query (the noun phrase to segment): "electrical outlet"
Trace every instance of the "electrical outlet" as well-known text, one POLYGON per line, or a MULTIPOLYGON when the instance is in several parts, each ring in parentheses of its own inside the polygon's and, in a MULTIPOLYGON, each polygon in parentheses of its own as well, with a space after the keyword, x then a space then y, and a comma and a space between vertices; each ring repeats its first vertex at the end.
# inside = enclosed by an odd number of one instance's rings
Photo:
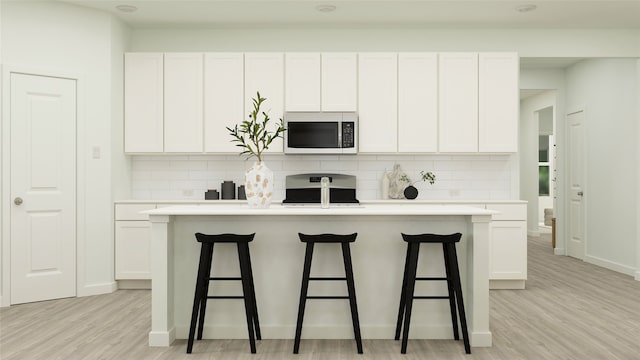
POLYGON ((193 190, 183 190, 182 193, 182 195, 186 197, 190 197, 193 196, 193 190))
POLYGON ((451 189, 453 190, 449 190, 449 195, 452 197, 456 197, 460 196, 460 190, 456 189, 451 189))
POLYGON ((98 146, 93 146, 92 151, 92 155, 93 159, 100 159, 101 157, 101 148, 98 146))

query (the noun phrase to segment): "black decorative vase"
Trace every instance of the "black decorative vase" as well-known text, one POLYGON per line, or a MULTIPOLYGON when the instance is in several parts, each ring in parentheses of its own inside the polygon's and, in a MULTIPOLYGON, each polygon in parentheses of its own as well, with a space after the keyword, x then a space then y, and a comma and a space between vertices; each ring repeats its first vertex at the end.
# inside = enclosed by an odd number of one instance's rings
POLYGON ((418 197, 418 192, 417 188, 411 185, 408 185, 404 190, 404 195, 406 199, 410 199, 411 200, 416 199, 417 195, 418 197))

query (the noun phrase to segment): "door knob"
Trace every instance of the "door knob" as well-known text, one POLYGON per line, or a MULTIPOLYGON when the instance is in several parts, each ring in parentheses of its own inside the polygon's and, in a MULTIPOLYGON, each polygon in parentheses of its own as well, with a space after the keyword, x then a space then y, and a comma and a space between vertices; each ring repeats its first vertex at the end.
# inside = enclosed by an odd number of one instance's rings
POLYGON ((14 200, 14 204, 19 206, 23 203, 23 199, 20 197, 16 197, 14 200))

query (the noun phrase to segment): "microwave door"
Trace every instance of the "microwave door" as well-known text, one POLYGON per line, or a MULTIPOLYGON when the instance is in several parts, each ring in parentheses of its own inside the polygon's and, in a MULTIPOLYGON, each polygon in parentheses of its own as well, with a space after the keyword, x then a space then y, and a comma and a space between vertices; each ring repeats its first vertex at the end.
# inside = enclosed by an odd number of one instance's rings
POLYGON ((288 136, 287 139, 287 145, 289 148, 304 149, 336 149, 340 147, 340 143, 341 129, 339 129, 339 122, 288 122, 287 127, 288 136))

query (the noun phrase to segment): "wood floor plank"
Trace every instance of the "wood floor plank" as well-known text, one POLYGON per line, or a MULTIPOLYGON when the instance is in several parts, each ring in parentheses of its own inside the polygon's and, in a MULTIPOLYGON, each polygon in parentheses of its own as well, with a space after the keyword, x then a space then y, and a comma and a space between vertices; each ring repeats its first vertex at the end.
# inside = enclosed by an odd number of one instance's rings
POLYGON ((341 360, 372 359, 397 360, 432 359, 501 360, 536 359, 603 359, 640 360, 640 283, 627 276, 567 257, 553 255, 548 234, 538 238, 529 238, 529 277, 526 290, 492 290, 490 294, 491 318, 494 346, 490 348, 472 348, 472 355, 465 355, 462 343, 450 340, 410 340, 407 355, 400 355, 400 343, 392 340, 363 340, 364 355, 357 355, 354 340, 302 340, 299 356, 292 354, 293 340, 263 340, 257 342, 257 355, 249 354, 248 340, 204 340, 196 342, 193 354, 185 354, 186 340, 178 340, 169 348, 152 348, 147 345, 150 326, 150 292, 146 290, 121 290, 112 294, 81 298, 74 298, 20 305, 0 309, 0 360, 99 359, 164 360, 173 359, 198 360, 202 359, 301 360, 341 360))

